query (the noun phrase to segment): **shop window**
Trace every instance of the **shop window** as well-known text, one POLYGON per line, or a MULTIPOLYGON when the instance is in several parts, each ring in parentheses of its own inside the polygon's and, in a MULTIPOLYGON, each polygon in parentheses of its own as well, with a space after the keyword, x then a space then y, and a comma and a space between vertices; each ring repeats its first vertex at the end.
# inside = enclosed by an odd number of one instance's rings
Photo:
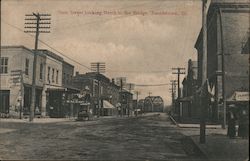
POLYGON ((3 57, 1 58, 0 59, 0 74, 4 74, 8 73, 8 58, 7 57, 3 57))
POLYGON ((29 59, 26 59, 25 64, 25 74, 28 75, 29 75, 29 59))

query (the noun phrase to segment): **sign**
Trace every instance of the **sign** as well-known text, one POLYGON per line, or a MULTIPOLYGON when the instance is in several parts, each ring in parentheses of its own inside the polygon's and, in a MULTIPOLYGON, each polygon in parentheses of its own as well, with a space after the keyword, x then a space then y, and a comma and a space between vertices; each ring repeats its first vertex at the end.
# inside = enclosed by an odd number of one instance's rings
POLYGON ((249 101, 249 92, 235 92, 235 100, 238 101, 249 101))
POLYGON ((85 101, 77 100, 67 100, 66 103, 70 103, 84 105, 90 105, 90 103, 85 101))

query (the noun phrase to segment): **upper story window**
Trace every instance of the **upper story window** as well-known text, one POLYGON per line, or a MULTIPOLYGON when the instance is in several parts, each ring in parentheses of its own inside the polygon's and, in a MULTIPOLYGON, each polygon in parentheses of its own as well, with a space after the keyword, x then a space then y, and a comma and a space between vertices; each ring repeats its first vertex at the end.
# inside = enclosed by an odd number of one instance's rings
POLYGON ((49 84, 50 82, 50 67, 48 67, 47 80, 49 84))
POLYGON ((4 74, 8 73, 8 58, 6 57, 1 57, 0 60, 0 74, 4 74))
POLYGON ((56 69, 52 68, 52 82, 54 83, 55 82, 54 78, 55 70, 56 69))
POLYGON ((58 85, 58 79, 59 71, 57 69, 56 74, 56 82, 58 85))
POLYGON ((40 67, 40 79, 43 79, 43 64, 41 62, 40 67))
POLYGON ((29 75, 29 59, 26 59, 25 64, 25 74, 28 75, 29 75))
POLYGON ((63 73, 63 82, 65 85, 66 81, 66 73, 63 73))

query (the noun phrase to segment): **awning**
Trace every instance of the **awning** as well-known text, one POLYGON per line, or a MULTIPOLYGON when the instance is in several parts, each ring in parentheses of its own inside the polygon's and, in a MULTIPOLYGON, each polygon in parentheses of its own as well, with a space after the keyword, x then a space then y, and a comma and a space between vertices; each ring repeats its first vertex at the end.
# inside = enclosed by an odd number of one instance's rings
POLYGON ((249 100, 249 92, 245 92, 235 91, 232 96, 227 99, 227 102, 248 102, 249 100))
POLYGON ((115 107, 109 102, 105 100, 103 100, 103 108, 110 109, 115 109, 115 107))

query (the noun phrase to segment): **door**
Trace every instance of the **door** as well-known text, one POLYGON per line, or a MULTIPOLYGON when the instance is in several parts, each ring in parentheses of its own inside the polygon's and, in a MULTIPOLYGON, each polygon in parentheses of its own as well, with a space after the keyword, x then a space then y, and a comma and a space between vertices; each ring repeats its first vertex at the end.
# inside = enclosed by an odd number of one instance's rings
POLYGON ((0 113, 5 113, 5 114, 9 113, 9 103, 10 91, 8 90, 0 90, 0 113))

